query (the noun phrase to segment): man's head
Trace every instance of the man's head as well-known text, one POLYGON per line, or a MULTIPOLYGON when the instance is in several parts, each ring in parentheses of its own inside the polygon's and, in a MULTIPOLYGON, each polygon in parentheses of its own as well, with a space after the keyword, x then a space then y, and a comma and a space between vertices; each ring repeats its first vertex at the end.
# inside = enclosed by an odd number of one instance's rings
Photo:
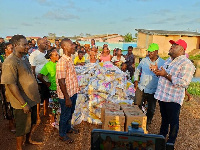
POLYGON ((159 48, 158 44, 154 43, 150 44, 147 50, 148 51, 148 55, 150 59, 156 58, 158 56, 158 52, 159 48))
POLYGON ((43 51, 48 49, 47 41, 43 38, 38 38, 37 43, 39 50, 43 50, 43 51))
POLYGON ((170 55, 172 59, 176 59, 174 58, 178 57, 182 55, 185 55, 185 51, 187 47, 187 44, 184 40, 180 39, 179 40, 175 42, 176 41, 171 40, 169 41, 172 45, 169 51, 168 55, 170 55))
POLYGON ((11 42, 7 42, 6 44, 5 42, 5 55, 6 57, 10 55, 13 51, 13 46, 11 42))
POLYGON ((80 60, 83 58, 84 54, 84 52, 82 51, 78 51, 78 56, 80 60))
POLYGON ((75 44, 73 44, 73 43, 70 39, 66 38, 64 38, 61 42, 61 48, 63 49, 64 53, 68 55, 68 56, 72 56, 70 55, 75 53, 75 44))
POLYGON ((55 44, 56 46, 60 46, 60 44, 59 40, 55 40, 55 44))
POLYGON ((23 55, 28 53, 28 47, 29 49, 28 43, 25 37, 26 36, 20 35, 15 35, 11 38, 11 42, 13 46, 15 52, 20 54, 23 55))
POLYGON ((128 48, 128 55, 132 54, 133 48, 134 47, 130 46, 128 48))
POLYGON ((3 43, 4 42, 4 38, 0 37, 0 43, 3 43))
POLYGON ((36 41, 33 39, 31 39, 32 45, 34 48, 36 44, 36 41))
POLYGON ((42 37, 46 40, 48 40, 47 37, 47 36, 42 37))

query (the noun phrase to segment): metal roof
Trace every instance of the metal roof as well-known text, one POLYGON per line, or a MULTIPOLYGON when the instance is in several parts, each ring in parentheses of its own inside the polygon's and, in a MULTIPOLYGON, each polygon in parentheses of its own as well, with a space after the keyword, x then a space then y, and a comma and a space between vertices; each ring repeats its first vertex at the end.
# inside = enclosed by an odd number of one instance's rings
POLYGON ((196 32, 184 31, 174 31, 160 30, 153 30, 139 29, 135 29, 136 31, 144 33, 150 35, 176 35, 191 36, 200 36, 200 33, 196 32))

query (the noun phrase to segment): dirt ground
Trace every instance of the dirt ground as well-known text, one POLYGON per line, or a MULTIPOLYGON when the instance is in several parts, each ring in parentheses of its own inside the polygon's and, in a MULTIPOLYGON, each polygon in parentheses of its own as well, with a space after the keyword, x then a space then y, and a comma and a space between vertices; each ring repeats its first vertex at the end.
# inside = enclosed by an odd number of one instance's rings
MULTIPOLYGON (((25 145, 24 148, 26 150, 45 150, 43 149, 50 150, 86 150, 90 149, 90 135, 91 131, 95 128, 101 128, 101 126, 93 125, 86 122, 83 122, 75 127, 76 128, 80 129, 80 133, 76 135, 70 134, 72 135, 68 135, 75 140, 73 144, 67 144, 63 142, 58 139, 58 130, 52 127, 49 123, 49 118, 42 116, 42 123, 38 127, 33 135, 33 139, 42 140, 43 144, 39 146, 33 145, 25 145)), ((200 97, 193 97, 193 100, 189 102, 184 102, 181 110, 180 119, 180 127, 178 137, 175 146, 175 150, 200 150, 200 110, 199 112, 200 106, 200 97)), ((5 150, 11 150, 15 149, 16 145, 15 139, 15 135, 8 130, 8 121, 3 119, 2 114, 2 110, 0 106, 0 149, 5 150)), ((159 110, 159 106, 157 104, 155 116, 152 123, 149 129, 149 133, 158 134, 160 126, 161 119, 159 110)))

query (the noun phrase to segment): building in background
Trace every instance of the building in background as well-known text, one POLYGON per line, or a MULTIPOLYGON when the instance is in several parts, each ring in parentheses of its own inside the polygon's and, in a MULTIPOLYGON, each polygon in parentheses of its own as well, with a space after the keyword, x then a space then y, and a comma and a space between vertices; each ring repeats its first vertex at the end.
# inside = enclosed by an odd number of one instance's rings
POLYGON ((157 43, 159 46, 159 55, 162 56, 167 56, 168 54, 169 49, 171 45, 168 40, 172 40, 177 41, 178 39, 182 39, 186 41, 188 46, 186 52, 188 53, 195 49, 200 49, 200 33, 196 32, 182 31, 175 31, 157 30, 152 30, 140 29, 136 29, 137 32, 138 30, 137 39, 137 48, 134 48, 133 52, 137 55, 141 57, 145 57, 146 55, 146 50, 151 43, 157 43))

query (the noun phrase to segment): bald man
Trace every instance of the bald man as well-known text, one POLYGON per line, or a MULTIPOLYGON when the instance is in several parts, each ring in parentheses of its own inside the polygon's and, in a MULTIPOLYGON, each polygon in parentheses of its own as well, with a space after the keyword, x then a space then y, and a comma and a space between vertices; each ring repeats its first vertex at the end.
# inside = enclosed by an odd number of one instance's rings
MULTIPOLYGON (((40 71, 43 67, 48 61, 45 57, 47 48, 48 48, 47 42, 48 41, 43 38, 39 38, 37 41, 38 49, 32 53, 30 54, 29 61, 31 65, 33 73, 35 76, 36 78, 40 71)), ((42 81, 37 80, 42 104, 44 101, 44 115, 48 115, 48 101, 50 97, 49 90, 47 86, 41 82, 42 81)), ((38 104, 37 109, 38 121, 37 123, 41 122, 40 121, 40 115, 39 117, 40 111, 40 104, 38 104)), ((44 80, 48 82, 48 79, 47 78, 44 80)))

